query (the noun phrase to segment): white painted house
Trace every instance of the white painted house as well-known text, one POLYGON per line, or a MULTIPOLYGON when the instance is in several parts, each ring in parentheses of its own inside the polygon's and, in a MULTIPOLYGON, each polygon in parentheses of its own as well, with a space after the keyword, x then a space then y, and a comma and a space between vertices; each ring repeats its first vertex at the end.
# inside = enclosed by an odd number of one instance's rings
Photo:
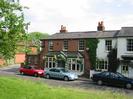
POLYGON ((116 31, 100 31, 97 36, 98 41, 99 41, 97 49, 97 57, 96 55, 97 59, 97 63, 96 70, 99 71, 107 71, 108 69, 108 57, 107 56, 110 50, 112 50, 112 48, 116 48, 117 44, 116 46, 117 42, 117 38, 114 36, 119 32, 115 30, 116 31))
POLYGON ((133 27, 122 27, 122 28, 117 36, 117 59, 118 57, 121 61, 118 71, 119 72, 128 77, 133 78, 133 27))
POLYGON ((100 32, 99 30, 99 35, 98 33, 97 38, 99 41, 97 49, 97 60, 96 71, 107 71, 108 69, 108 60, 107 56, 110 50, 114 48, 117 48, 117 57, 120 61, 120 63, 119 67, 117 71, 128 77, 133 78, 133 27, 122 27, 121 30, 107 31, 102 31, 100 32))

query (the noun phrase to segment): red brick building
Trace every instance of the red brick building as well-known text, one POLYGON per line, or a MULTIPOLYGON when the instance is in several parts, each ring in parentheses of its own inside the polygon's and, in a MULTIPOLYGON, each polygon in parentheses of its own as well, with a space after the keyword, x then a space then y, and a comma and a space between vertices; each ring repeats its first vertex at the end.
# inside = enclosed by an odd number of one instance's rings
MULTIPOLYGON (((96 38, 96 37, 98 33, 97 31, 93 31, 77 32, 68 32, 64 26, 62 25, 59 33, 56 33, 48 37, 48 39, 42 39, 41 42, 42 47, 41 50, 40 54, 36 57, 38 57, 38 60, 35 60, 40 64, 37 64, 43 68, 61 67, 68 69, 79 74, 80 75, 84 75, 89 76, 90 68, 91 66, 88 53, 89 48, 86 47, 86 40, 89 38, 96 38)), ((99 32, 100 31, 103 31, 104 29, 103 23, 99 23, 97 28, 99 32)), ((28 59, 26 60, 29 60, 28 62, 31 60, 28 59)))

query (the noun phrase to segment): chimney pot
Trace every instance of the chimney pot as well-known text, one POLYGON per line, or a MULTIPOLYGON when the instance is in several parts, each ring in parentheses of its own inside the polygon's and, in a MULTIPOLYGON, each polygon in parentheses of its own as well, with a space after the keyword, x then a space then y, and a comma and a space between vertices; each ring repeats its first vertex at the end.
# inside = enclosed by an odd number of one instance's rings
POLYGON ((105 30, 104 23, 103 21, 99 22, 98 21, 97 31, 104 31, 105 30))
POLYGON ((66 27, 66 26, 61 25, 61 28, 60 33, 62 33, 67 32, 66 27))

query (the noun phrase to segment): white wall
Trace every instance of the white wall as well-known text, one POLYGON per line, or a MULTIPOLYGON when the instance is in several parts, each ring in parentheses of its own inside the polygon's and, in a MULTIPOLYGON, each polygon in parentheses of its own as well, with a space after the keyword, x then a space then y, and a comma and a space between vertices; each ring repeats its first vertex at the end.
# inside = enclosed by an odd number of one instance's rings
MULTIPOLYGON (((112 46, 113 48, 117 48, 117 59, 118 57, 121 61, 122 60, 121 55, 133 55, 133 52, 128 52, 127 49, 127 39, 133 39, 133 37, 122 37, 124 38, 120 37, 122 38, 118 37, 120 38, 109 38, 99 39, 99 41, 97 49, 97 58, 106 60, 107 59, 107 55, 108 53, 105 48, 105 40, 112 40, 112 46)), ((120 65, 117 71, 117 72, 121 73, 126 76, 132 78, 133 78, 133 68, 129 67, 129 70, 127 74, 122 73, 121 65, 120 65)))
MULTIPOLYGON (((131 52, 127 51, 127 39, 133 39, 133 37, 125 37, 121 38, 118 38, 117 41, 117 58, 120 58, 118 59, 123 60, 121 57, 123 55, 133 55, 133 51, 131 52)), ((129 70, 127 74, 125 74, 121 72, 122 70, 121 69, 121 65, 120 65, 117 71, 117 72, 121 73, 126 76, 132 78, 133 78, 133 68, 129 67, 129 69, 127 70, 129 70)))
POLYGON ((117 39, 115 38, 105 38, 107 39, 103 38, 105 39, 99 39, 99 41, 97 49, 97 58, 102 59, 107 59, 107 55, 108 53, 105 48, 105 40, 112 40, 112 48, 116 48, 117 46, 117 39))
POLYGON ((127 77, 132 78, 133 78, 133 68, 129 67, 129 69, 128 73, 122 73, 122 70, 120 65, 117 71, 118 72, 127 77))
POLYGON ((132 78, 133 78, 133 68, 129 67, 129 77, 132 78))
POLYGON ((133 38, 129 37, 128 38, 124 37, 126 38, 118 38, 117 41, 117 58, 122 59, 121 56, 122 55, 133 55, 133 52, 128 52, 127 49, 127 39, 133 39, 133 38))
POLYGON ((118 38, 117 41, 117 58, 121 59, 121 55, 125 55, 126 53, 126 39, 124 38, 118 38))

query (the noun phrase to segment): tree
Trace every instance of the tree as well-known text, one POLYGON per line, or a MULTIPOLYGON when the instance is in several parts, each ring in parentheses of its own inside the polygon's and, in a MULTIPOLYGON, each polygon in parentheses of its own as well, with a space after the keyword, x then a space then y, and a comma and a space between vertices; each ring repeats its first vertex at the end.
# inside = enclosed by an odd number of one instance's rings
POLYGON ((21 40, 20 39, 24 37, 25 33, 24 26, 25 26, 24 21, 24 17, 22 7, 17 3, 11 3, 6 0, 1 0, 0 3, 0 55, 6 60, 13 58, 15 54, 17 43, 17 42, 21 40))
POLYGON ((28 41, 33 43, 38 49, 39 51, 40 47, 40 39, 43 39, 48 38, 48 34, 46 33, 37 32, 33 32, 31 33, 30 33, 26 36, 28 37, 28 41))
POLYGON ((119 60, 117 58, 117 49, 113 49, 109 52, 108 56, 109 66, 108 67, 108 71, 115 72, 117 71, 119 64, 119 60))
POLYGON ((91 65, 91 69, 94 69, 96 65, 96 51, 98 44, 98 40, 94 38, 90 38, 86 40, 86 46, 88 49, 88 51, 87 51, 90 58, 91 65))

